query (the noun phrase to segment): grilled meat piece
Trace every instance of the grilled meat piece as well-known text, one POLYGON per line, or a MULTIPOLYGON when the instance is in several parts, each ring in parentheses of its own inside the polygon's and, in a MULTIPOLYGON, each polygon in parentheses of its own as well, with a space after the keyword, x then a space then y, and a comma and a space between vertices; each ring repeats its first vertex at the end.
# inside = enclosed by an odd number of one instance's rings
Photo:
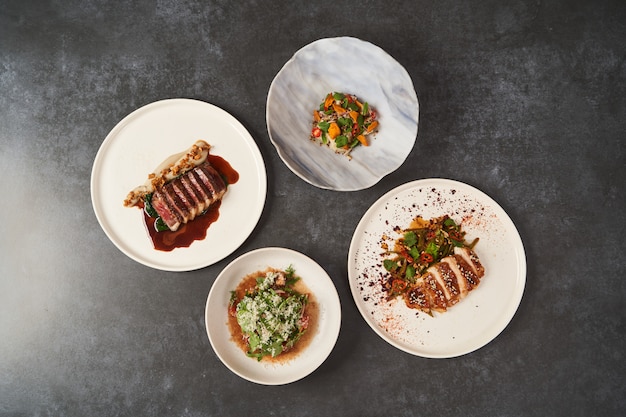
POLYGON ((162 186, 153 193, 152 200, 152 205, 171 231, 176 231, 181 225, 189 222, 201 214, 213 204, 221 199, 226 190, 226 184, 220 175, 209 163, 205 162, 162 186))
POLYGON ((430 267, 404 295, 405 302, 408 307, 418 309, 430 314, 433 311, 444 312, 465 297, 478 285, 485 272, 484 268, 474 251, 466 247, 462 248, 457 247, 452 255, 446 257, 436 264, 430 267))

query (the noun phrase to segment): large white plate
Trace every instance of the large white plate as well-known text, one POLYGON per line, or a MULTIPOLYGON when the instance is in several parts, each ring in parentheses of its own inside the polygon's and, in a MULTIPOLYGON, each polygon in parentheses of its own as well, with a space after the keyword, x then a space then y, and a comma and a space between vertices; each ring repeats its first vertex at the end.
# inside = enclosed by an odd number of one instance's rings
POLYGON ((413 148, 417 136, 419 107, 417 96, 410 77, 405 68, 381 48, 363 40, 349 37, 319 39, 297 51, 278 73, 271 84, 267 99, 266 118, 269 136, 280 157, 291 170, 302 179, 319 188, 341 191, 352 191, 368 188, 401 166, 413 148), (328 93, 335 91, 353 94, 367 102, 378 111, 380 126, 378 133, 370 137, 371 146, 366 147, 361 146, 354 149, 350 160, 310 141, 313 113, 328 93))
POLYGON ((206 306, 205 316, 207 333, 212 347, 219 358, 232 372, 245 379, 262 385, 278 385, 290 383, 303 378, 311 373, 323 363, 332 350, 337 340, 341 323, 341 310, 339 298, 334 284, 323 268, 310 258, 298 252, 289 249, 270 247, 255 250, 242 255, 227 266, 216 279, 209 293, 206 306), (228 305, 231 293, 246 275, 271 267, 283 269, 291 265, 295 268, 295 272, 314 295, 319 305, 319 319, 316 332, 307 348, 289 362, 278 364, 271 364, 248 357, 232 339, 228 326, 228 305))
POLYGON ((436 358, 449 358, 469 353, 484 346, 502 332, 514 315, 521 301, 526 279, 526 261, 522 241, 511 219, 497 203, 484 193, 466 184, 446 179, 425 179, 407 183, 390 191, 373 204, 360 221, 352 238, 348 260, 349 285, 356 304, 364 319, 378 335, 392 345, 404 351, 418 356, 436 358), (434 313, 434 317, 408 308, 401 299, 386 301, 379 282, 386 272, 382 266, 381 236, 398 237, 393 227, 405 228, 416 215, 428 218, 436 217, 447 214, 460 222, 470 242, 476 237, 480 239, 475 249, 486 270, 480 285, 458 304, 443 314, 434 313))
POLYGON ((187 271, 201 268, 219 261, 233 252, 247 239, 259 220, 265 203, 267 184, 265 165, 257 145, 246 129, 232 116, 216 106, 201 101, 186 99, 168 99, 147 105, 133 112, 117 124, 104 140, 95 158, 92 170, 91 185, 92 204, 97 218, 103 230, 113 243, 125 254, 140 263, 158 269, 172 271, 187 271), (148 174, 170 155, 182 152, 201 138, 212 145, 211 153, 225 159, 239 174, 239 181, 230 186, 222 201, 219 219, 211 225, 204 240, 196 241, 187 248, 177 248, 170 252, 155 250, 147 233, 140 209, 123 207, 123 201, 129 191, 146 180, 148 174))

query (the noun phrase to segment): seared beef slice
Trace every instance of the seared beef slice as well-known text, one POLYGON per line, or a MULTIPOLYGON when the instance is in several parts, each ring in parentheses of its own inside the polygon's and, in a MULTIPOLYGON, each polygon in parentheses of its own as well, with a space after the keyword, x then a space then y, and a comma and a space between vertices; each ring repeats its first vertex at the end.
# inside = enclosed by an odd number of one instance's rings
POLYGON ((220 174, 208 163, 204 163, 171 181, 153 193, 152 202, 153 207, 172 231, 176 231, 181 225, 191 221, 206 210, 212 204, 220 200, 226 191, 226 186, 220 174))

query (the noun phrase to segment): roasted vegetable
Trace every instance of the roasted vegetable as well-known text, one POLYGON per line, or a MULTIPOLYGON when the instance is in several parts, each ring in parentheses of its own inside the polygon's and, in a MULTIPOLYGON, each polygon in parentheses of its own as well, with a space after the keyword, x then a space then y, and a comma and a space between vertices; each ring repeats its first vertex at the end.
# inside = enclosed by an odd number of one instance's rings
POLYGON ((369 147, 370 143, 365 137, 377 131, 379 123, 376 119, 377 115, 373 108, 366 102, 362 104, 355 95, 333 92, 327 95, 317 110, 313 111, 313 124, 310 139, 327 146, 336 152, 350 157, 351 149, 361 145, 369 147))

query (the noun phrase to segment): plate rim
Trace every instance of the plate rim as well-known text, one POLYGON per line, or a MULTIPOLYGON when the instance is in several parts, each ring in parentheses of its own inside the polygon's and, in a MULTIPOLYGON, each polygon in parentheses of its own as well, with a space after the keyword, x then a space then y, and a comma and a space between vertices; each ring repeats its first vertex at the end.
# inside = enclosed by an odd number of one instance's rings
MULTIPOLYGON (((254 249, 242 254, 232 261, 222 269, 212 284, 206 300, 204 313, 205 329, 210 344, 215 354, 223 365, 234 374, 247 381, 262 385, 286 385, 303 379, 319 368, 328 358, 334 349, 338 340, 342 323, 341 301, 336 287, 331 277, 319 263, 304 253, 289 248, 276 246, 270 246, 254 249), (228 272, 239 264, 250 258, 274 253, 286 258, 297 259, 308 263, 315 268, 323 272, 324 286, 332 298, 333 315, 328 315, 327 319, 331 324, 329 338, 323 340, 325 348, 316 362, 301 372, 281 380, 275 380, 250 377, 237 369, 227 361, 212 334, 209 319, 209 310, 212 302, 218 302, 216 291, 220 282, 229 278, 228 272)), ((231 343, 234 349, 241 350, 229 339, 226 343, 231 343)), ((237 285, 244 276, 240 276, 233 284, 237 285)), ((259 269, 253 268, 247 273, 254 273, 259 269)), ((228 326, 224 322, 222 326, 228 326)), ((314 348, 310 345, 308 349, 314 348)))
POLYGON ((519 231, 510 217, 498 202, 481 190, 467 183, 447 178, 435 177, 414 180, 398 185, 385 193, 380 197, 368 208, 359 221, 351 238, 348 254, 348 278, 350 290, 354 302, 363 319, 373 331, 387 343, 400 350, 415 356, 436 359, 446 359, 458 357, 477 351, 490 343, 495 339, 508 327, 518 310, 524 294, 527 277, 527 261, 524 246, 519 231), (504 311, 506 318, 503 324, 494 331, 486 341, 462 350, 447 354, 425 353, 415 348, 410 348, 405 344, 400 343, 382 330, 368 315, 363 304, 359 301, 360 297, 357 286, 355 274, 354 255, 355 245, 359 239, 358 232, 363 232, 368 218, 381 206, 387 203, 391 198, 411 189, 427 186, 438 185, 443 185, 462 188, 470 191, 478 196, 484 201, 488 202, 497 213, 499 220, 505 222, 510 229, 515 232, 513 236, 515 247, 515 254, 518 261, 515 271, 515 296, 509 308, 504 311))
MULTIPOLYGON (((265 207, 267 196, 267 169, 258 145, 251 134, 241 122, 231 114, 217 105, 201 100, 189 98, 177 97, 163 99, 144 104, 127 114, 115 124, 113 128, 109 131, 100 145, 93 160, 90 176, 90 196, 92 209, 101 228, 109 240, 113 243, 115 247, 131 259, 143 265, 159 270, 173 272, 185 272, 201 269, 219 262, 237 250, 249 237, 257 226, 265 207), (183 265, 174 265, 161 262, 154 262, 133 252, 124 242, 115 238, 109 224, 105 220, 106 215, 99 195, 100 187, 98 180, 98 175, 106 158, 107 150, 115 143, 115 139, 125 127, 144 114, 149 112, 159 107, 168 107, 166 106, 189 105, 203 108, 215 113, 231 126, 243 138, 256 164, 255 172, 262 174, 257 177, 259 188, 259 198, 255 206, 255 210, 251 212, 255 219, 252 223, 250 230, 234 247, 231 252, 223 255, 218 259, 210 259, 200 262, 190 262, 183 265)), ((155 160, 155 166, 160 162, 155 160)))
POLYGON ((370 188, 377 184, 384 178, 390 175, 403 165, 414 148, 419 134, 419 121, 420 109, 419 98, 415 89, 415 85, 407 69, 395 58, 381 47, 369 41, 353 36, 336 36, 334 37, 326 37, 317 39, 306 44, 295 51, 290 57, 281 67, 272 80, 269 87, 266 102, 266 107, 265 116, 267 131, 270 141, 277 152, 281 160, 288 168, 295 175, 309 184, 318 188, 328 190, 342 192, 351 192, 363 190, 370 188), (312 180, 294 168, 290 162, 286 159, 285 151, 276 141, 272 135, 270 127, 270 101, 274 87, 280 75, 285 71, 287 67, 295 62, 298 57, 308 49, 319 43, 342 40, 343 39, 354 41, 366 45, 379 51, 394 62, 411 83, 411 92, 416 101, 415 118, 415 133, 411 147, 397 167, 388 171, 381 175, 372 182, 364 185, 349 187, 340 187, 331 185, 321 184, 312 180))

